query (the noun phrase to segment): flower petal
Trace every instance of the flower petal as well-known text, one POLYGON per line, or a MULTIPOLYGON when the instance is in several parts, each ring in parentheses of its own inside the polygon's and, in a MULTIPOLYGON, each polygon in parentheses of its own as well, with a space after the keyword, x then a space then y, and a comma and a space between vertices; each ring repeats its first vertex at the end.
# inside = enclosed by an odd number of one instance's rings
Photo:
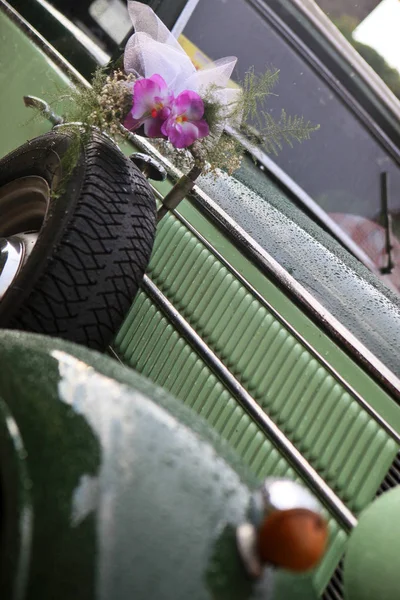
POLYGON ((141 119, 146 114, 150 112, 156 106, 157 102, 156 98, 161 99, 165 96, 168 97, 168 88, 163 78, 159 75, 153 75, 152 77, 138 80, 135 82, 133 90, 133 106, 131 111, 133 119, 141 119))
POLYGON ((195 124, 198 130, 198 138, 203 138, 208 136, 210 132, 208 123, 203 119, 201 119, 197 121, 196 120, 195 124))
POLYGON ((164 121, 161 127, 161 132, 163 136, 168 137, 168 133, 171 129, 175 123, 175 119, 171 118, 164 121))
POLYGON ((130 111, 126 117, 123 124, 125 128, 129 130, 129 131, 133 131, 140 126, 141 121, 132 117, 132 112, 130 111))
POLYGON ((164 119, 158 117, 154 118, 150 117, 144 121, 144 133, 146 137, 153 138, 158 138, 165 137, 162 131, 162 127, 164 123, 164 119))
POLYGON ((185 148, 193 144, 198 138, 198 129, 196 125, 188 121, 186 122, 178 123, 174 122, 172 126, 164 128, 168 133, 168 138, 171 143, 177 148, 185 148))
POLYGON ((164 121, 168 119, 171 113, 171 109, 170 106, 165 106, 159 111, 158 116, 158 117, 164 121))
POLYGON ((204 104, 202 99, 197 93, 190 90, 185 90, 175 99, 173 108, 173 112, 178 115, 184 114, 189 121, 195 121, 200 120, 204 113, 204 104))
POLYGON ((133 106, 131 110, 132 117, 138 119, 142 118, 147 113, 151 111, 155 104, 154 98, 159 92, 159 87, 157 83, 149 79, 142 79, 135 82, 133 92, 133 106))
POLYGON ((161 75, 157 74, 155 74, 148 78, 149 79, 159 85, 160 95, 163 96, 168 95, 168 88, 167 84, 161 75))

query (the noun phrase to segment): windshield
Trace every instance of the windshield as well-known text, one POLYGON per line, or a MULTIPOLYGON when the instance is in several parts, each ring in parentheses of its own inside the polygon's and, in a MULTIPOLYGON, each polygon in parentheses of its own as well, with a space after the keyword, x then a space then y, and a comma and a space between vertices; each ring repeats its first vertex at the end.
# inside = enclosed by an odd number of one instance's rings
MULTIPOLYGON (((206 56, 212 59, 228 55, 238 55, 238 65, 234 75, 237 81, 242 80, 247 69, 253 65, 256 72, 263 72, 269 64, 280 69, 280 79, 275 94, 269 98, 268 109, 276 117, 283 107, 289 114, 303 115, 307 119, 322 126, 309 142, 291 147, 285 146, 273 160, 357 243, 373 262, 379 271, 388 269, 388 226, 392 228, 390 242, 391 252, 396 254, 395 265, 400 263, 400 245, 396 240, 400 233, 400 183, 399 152, 387 147, 369 127, 358 108, 357 97, 348 102, 345 91, 320 63, 316 48, 304 48, 304 41, 287 28, 266 3, 258 0, 200 0, 183 32, 184 40, 190 40, 192 56, 201 62, 206 56), (386 205, 382 190, 383 177, 388 189, 388 204, 386 205)), ((351 38, 350 23, 358 40, 372 39, 373 22, 381 28, 387 5, 395 3, 400 26, 400 1, 386 0, 378 4, 375 0, 359 0, 355 2, 332 0, 319 0, 325 10, 331 9, 331 17, 335 23, 344 24, 351 38), (374 13, 380 12, 379 20, 375 21, 374 13)), ((392 85, 396 85, 399 73, 381 58, 381 64, 386 65, 385 74, 391 73, 392 85)), ((400 289, 400 267, 398 273, 389 275, 400 289)), ((381 56, 374 50, 369 56, 381 56)), ((356 45, 362 43, 352 38, 352 43, 356 45)), ((374 37, 382 42, 382 35, 374 37)), ((400 50, 396 56, 400 63, 400 50)))

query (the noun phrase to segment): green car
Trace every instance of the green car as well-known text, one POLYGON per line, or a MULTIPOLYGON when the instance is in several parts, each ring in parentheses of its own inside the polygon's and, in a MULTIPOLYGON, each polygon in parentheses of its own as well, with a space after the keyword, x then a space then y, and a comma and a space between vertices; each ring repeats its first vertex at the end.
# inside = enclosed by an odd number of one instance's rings
POLYGON ((243 55, 241 68, 248 68, 251 55, 282 69, 280 99, 272 98, 272 112, 287 99, 287 108, 322 124, 310 141, 271 157, 249 145, 242 166, 234 175, 201 175, 192 191, 157 224, 156 213, 182 172, 146 139, 136 134, 120 146, 97 130, 83 143, 74 169, 64 179, 65 161, 74 143, 62 116, 71 87, 86 86, 96 67, 118 57, 131 29, 120 0, 81 2, 0 0, 0 102, 2 118, 0 149, 0 589, 3 598, 146 598, 281 599, 394 598, 400 585, 393 558, 398 551, 397 486, 400 481, 400 316, 396 229, 400 222, 395 191, 400 161, 399 104, 318 11, 299 1, 219 0, 149 2, 199 66, 228 53, 243 55), (311 535, 306 522, 298 539, 271 532, 271 519, 292 510, 309 511, 315 518, 311 535), (326 521, 330 540, 312 570, 305 568, 309 539, 323 540, 326 521), (371 248, 369 235, 380 241, 371 248), (31 106, 43 108, 36 117, 31 106))

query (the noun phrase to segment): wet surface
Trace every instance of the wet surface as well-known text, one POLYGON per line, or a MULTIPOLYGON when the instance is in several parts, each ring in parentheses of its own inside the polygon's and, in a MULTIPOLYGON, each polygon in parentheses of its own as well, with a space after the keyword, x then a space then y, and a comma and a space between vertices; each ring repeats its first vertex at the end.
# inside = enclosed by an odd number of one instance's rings
POLYGON ((198 185, 261 246, 271 256, 327 310, 396 375, 400 378, 400 364, 397 358, 397 349, 400 342, 400 303, 396 294, 387 288, 364 266, 293 204, 274 183, 254 165, 250 161, 246 161, 240 171, 233 178, 222 174, 218 178, 202 177, 198 185))
MULTIPOLYGON (((255 585, 248 580, 238 558, 233 531, 246 517, 250 496, 248 484, 239 464, 233 469, 234 456, 191 411, 132 371, 118 365, 110 359, 74 345, 38 336, 2 331, 0 337, 1 370, 0 375, 0 394, 13 416, 26 452, 24 462, 30 476, 34 528, 26 565, 26 598, 60 598, 104 599, 151 598, 235 599, 268 598, 275 577, 268 573, 255 585)), ((309 578, 303 599, 314 598, 309 578)))

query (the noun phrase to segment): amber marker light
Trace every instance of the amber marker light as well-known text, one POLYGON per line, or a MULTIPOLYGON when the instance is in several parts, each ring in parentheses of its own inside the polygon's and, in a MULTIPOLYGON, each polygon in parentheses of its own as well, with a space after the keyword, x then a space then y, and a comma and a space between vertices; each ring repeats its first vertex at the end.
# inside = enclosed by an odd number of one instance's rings
POLYGON ((251 507, 249 521, 239 526, 237 530, 237 543, 240 554, 247 571, 253 577, 260 577, 264 567, 268 565, 289 570, 300 573, 305 572, 315 567, 322 558, 327 548, 329 535, 327 522, 322 515, 322 507, 312 494, 304 487, 289 480, 270 478, 265 481, 261 489, 255 492, 251 507))
POLYGON ((312 569, 321 559, 327 547, 328 535, 328 525, 321 515, 310 510, 300 508, 281 511, 275 511, 266 516, 259 529, 257 539, 257 549, 262 563, 269 563, 276 566, 298 572, 302 572, 312 569))

